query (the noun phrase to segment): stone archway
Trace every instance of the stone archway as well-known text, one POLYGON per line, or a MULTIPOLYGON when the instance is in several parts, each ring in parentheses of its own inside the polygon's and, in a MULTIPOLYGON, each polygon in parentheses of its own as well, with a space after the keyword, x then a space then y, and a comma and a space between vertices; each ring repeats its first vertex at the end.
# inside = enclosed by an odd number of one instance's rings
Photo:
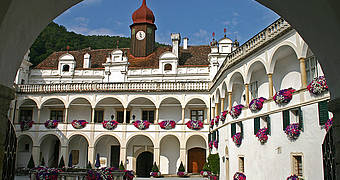
POLYGON ((150 177, 150 173, 153 165, 153 153, 149 152, 150 151, 145 151, 138 155, 137 160, 136 169, 136 173, 137 177, 150 177))

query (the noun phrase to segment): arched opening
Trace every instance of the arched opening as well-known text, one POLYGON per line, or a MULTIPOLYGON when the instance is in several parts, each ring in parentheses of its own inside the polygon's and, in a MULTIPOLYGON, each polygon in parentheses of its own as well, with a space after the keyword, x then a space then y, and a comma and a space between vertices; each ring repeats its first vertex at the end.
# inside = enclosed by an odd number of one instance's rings
POLYGON ((277 49, 277 50, 274 54, 272 60, 272 65, 274 65, 273 78, 273 83, 274 89, 276 92, 282 89, 290 88, 291 87, 297 90, 301 89, 300 64, 296 54, 293 48, 287 45, 285 45, 277 49), (294 79, 294 81, 291 80, 294 79))
POLYGON ((33 142, 30 136, 26 135, 23 135, 19 137, 18 142, 17 151, 16 168, 26 168, 32 155, 32 152, 33 142))
POLYGON ((165 64, 164 67, 164 71, 171 71, 172 69, 172 65, 170 64, 165 64))
POLYGON ((65 72, 69 72, 70 68, 70 66, 68 65, 63 65, 62 71, 65 72))
POLYGON ((182 109, 180 101, 175 98, 166 98, 161 102, 159 110, 159 120, 160 122, 164 120, 174 120, 177 124, 181 119, 182 117, 180 111, 181 113, 182 109))
POLYGON ((104 135, 97 140, 95 144, 95 158, 99 153, 100 167, 113 167, 118 168, 121 160, 120 159, 120 143, 118 139, 113 136, 109 135, 104 135))
POLYGON ((172 135, 168 135, 163 138, 162 139, 160 143, 160 164, 162 164, 162 166, 160 168, 161 173, 164 174, 176 174, 177 172, 177 170, 180 164, 180 143, 177 137, 172 135))
POLYGON ((225 82, 224 81, 222 87, 221 92, 222 97, 224 94, 224 100, 223 105, 224 109, 223 107, 222 112, 226 110, 227 110, 228 106, 228 100, 229 102, 228 97, 229 99, 228 94, 227 86, 225 82))
POLYGON ((150 177, 150 173, 153 165, 153 153, 149 152, 145 151, 147 152, 142 152, 142 153, 138 155, 137 160, 137 164, 136 173, 137 177, 150 177))
MULTIPOLYGON (((80 135, 74 135, 70 138, 68 148, 68 154, 72 156, 72 166, 74 166, 80 168, 86 168, 88 160, 88 142, 86 138, 84 136, 80 135)), ((67 158, 69 158, 68 156, 67 158)))
POLYGON ((186 147, 187 153, 187 172, 190 173, 200 173, 206 161, 206 156, 207 152, 205 139, 203 137, 198 135, 193 135, 195 136, 191 136, 187 141, 186 147))
POLYGON ((259 60, 251 65, 248 71, 249 85, 249 89, 250 101, 253 99, 261 97, 268 98, 269 96, 269 92, 268 90, 269 86, 267 74, 264 65, 259 60))
POLYGON ((69 113, 68 121, 69 123, 73 121, 74 120, 85 120, 89 123, 91 122, 92 108, 91 104, 87 99, 83 98, 76 98, 70 103, 69 108, 69 113), (82 113, 79 113, 80 112, 82 113))
POLYGON ((135 120, 146 120, 150 122, 150 123, 154 123, 154 122, 156 119, 155 115, 156 117, 155 109, 156 109, 155 105, 150 99, 142 97, 141 97, 134 99, 129 103, 128 108, 131 111, 131 115, 132 119, 135 118, 135 120))
POLYGON ((14 121, 18 123, 25 122, 33 121, 37 122, 38 120, 38 110, 36 102, 30 99, 25 99, 23 103, 20 105, 19 110, 19 116, 17 121, 14 121))
MULTIPOLYGON (((100 123, 105 120, 111 120, 111 118, 112 118, 120 123, 123 123, 124 121, 124 108, 121 102, 117 99, 112 97, 108 97, 101 100, 96 104, 94 122, 96 123, 100 123)), ((126 122, 129 123, 130 121, 130 112, 131 111, 127 110, 126 122)))
POLYGON ((217 114, 215 114, 215 116, 220 115, 221 109, 221 96, 220 91, 221 90, 217 89, 216 93, 215 108, 215 112, 216 110, 217 114))
POLYGON ((238 72, 237 72, 233 74, 230 80, 230 82, 232 89, 232 106, 239 105, 237 104, 241 104, 245 105, 246 100, 245 91, 244 80, 242 74, 238 72))
POLYGON ((197 120, 205 122, 204 121, 208 122, 207 121, 207 107, 206 103, 202 100, 198 98, 193 98, 195 99, 191 99, 186 105, 185 108, 185 122, 192 120, 197 121, 197 120))
POLYGON ((63 121, 64 123, 65 113, 65 107, 64 103, 60 99, 54 98, 46 100, 41 107, 41 111, 40 122, 44 123, 45 122, 48 120, 57 120, 62 123, 63 121))
MULTIPOLYGON (((55 168, 58 167, 60 152, 61 144, 59 139, 57 136, 50 134, 48 135, 46 135, 41 142, 40 147, 40 157, 39 164, 41 165, 46 164, 44 165, 51 168, 55 168)), ((65 159, 68 157, 63 157, 65 161, 65 159)))

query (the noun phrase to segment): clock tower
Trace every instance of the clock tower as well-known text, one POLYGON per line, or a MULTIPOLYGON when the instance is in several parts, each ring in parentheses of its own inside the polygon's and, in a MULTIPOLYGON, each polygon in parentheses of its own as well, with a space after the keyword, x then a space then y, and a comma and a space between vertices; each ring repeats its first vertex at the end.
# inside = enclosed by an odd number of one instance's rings
POLYGON ((148 8, 146 4, 146 0, 143 0, 143 3, 141 7, 133 13, 132 17, 133 21, 133 23, 130 27, 131 31, 131 45, 130 50, 132 55, 136 57, 145 57, 149 55, 154 51, 155 47, 155 32, 157 28, 155 24, 154 25, 155 19, 153 12, 148 8))

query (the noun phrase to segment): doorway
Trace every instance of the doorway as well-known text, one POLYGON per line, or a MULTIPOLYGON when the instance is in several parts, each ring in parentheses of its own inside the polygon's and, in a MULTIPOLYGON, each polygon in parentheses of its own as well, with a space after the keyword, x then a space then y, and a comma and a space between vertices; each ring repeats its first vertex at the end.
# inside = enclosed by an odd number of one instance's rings
POLYGON ((149 152, 142 152, 137 158, 137 162, 136 171, 137 177, 150 177, 150 173, 153 165, 153 153, 149 152))
POLYGON ((188 151, 188 172, 191 173, 196 174, 200 173, 200 172, 203 168, 204 164, 206 160, 206 150, 202 148, 193 148, 189 150, 188 151))
POLYGON ((110 166, 112 167, 119 168, 120 152, 120 146, 111 146, 110 166))

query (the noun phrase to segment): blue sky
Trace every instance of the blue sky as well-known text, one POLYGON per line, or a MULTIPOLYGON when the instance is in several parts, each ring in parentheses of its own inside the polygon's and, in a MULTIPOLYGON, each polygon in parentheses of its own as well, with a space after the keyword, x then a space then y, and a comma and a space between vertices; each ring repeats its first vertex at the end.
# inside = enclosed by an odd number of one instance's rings
MULTIPOLYGON (((168 44, 170 43, 170 33, 181 33, 181 37, 189 37, 189 45, 197 45, 208 44, 212 38, 212 32, 216 32, 216 39, 222 38, 223 34, 223 29, 227 27, 227 36, 233 40, 237 37, 237 40, 243 43, 280 17, 254 0, 147 0, 147 5, 154 13, 158 30, 156 32, 156 41, 168 44)), ((115 35, 129 37, 131 32, 129 27, 132 23, 131 17, 133 12, 140 7, 142 0, 84 0, 83 2, 71 8, 55 19, 55 22, 64 26, 70 31, 86 35, 115 35)))

